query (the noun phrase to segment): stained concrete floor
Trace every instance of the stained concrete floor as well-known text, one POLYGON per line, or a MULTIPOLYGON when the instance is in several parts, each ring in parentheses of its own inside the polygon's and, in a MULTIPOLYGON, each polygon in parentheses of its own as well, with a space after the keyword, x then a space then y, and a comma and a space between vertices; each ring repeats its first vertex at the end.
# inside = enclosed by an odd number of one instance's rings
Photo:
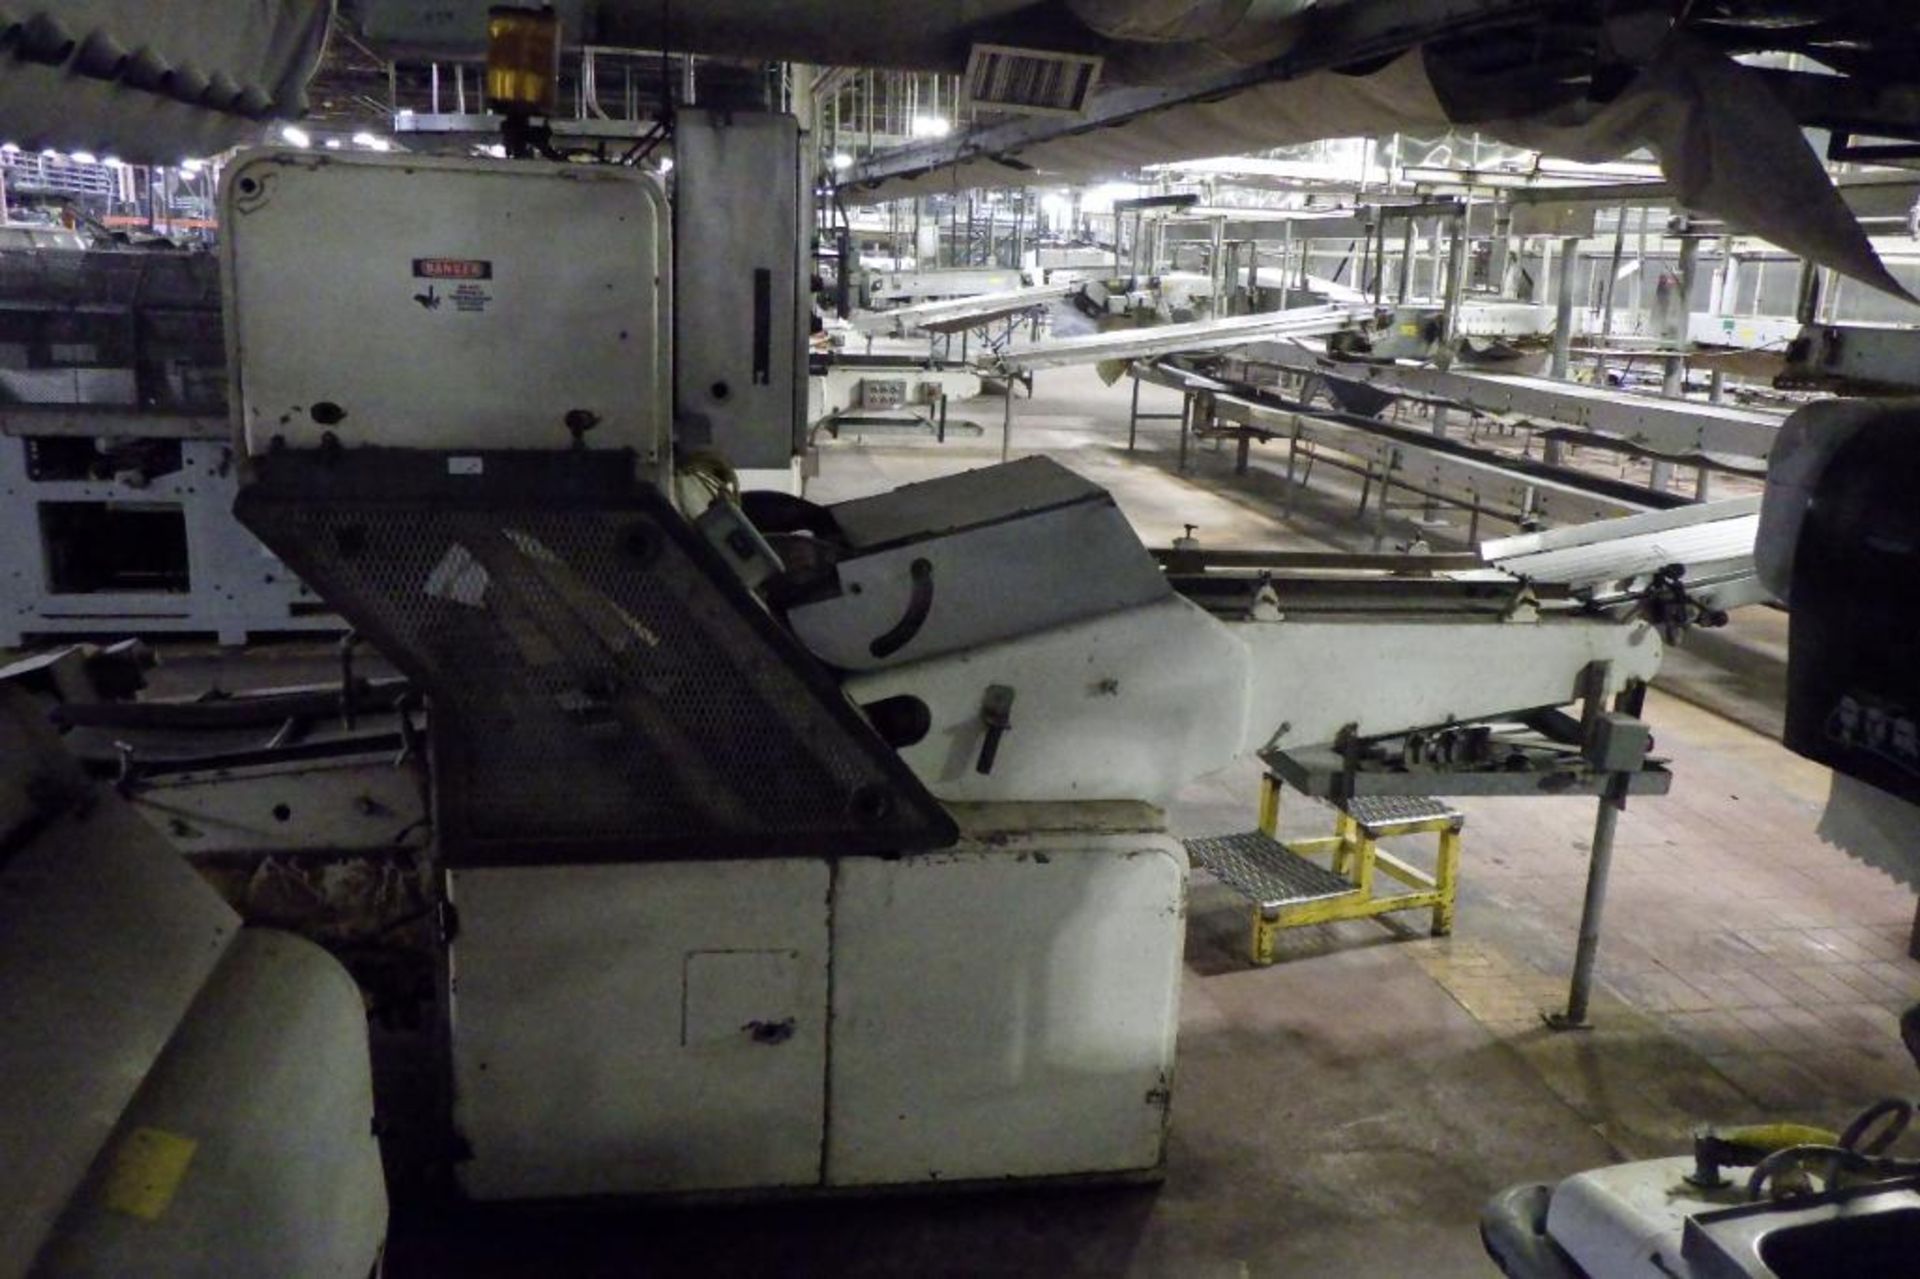
MULTIPOLYGON (((1896 1010, 1920 996, 1920 964, 1903 957, 1913 895, 1819 842, 1814 832, 1826 774, 1776 745, 1785 633, 1778 615, 1750 609, 1672 660, 1648 713, 1678 779, 1671 797, 1636 802, 1623 819, 1592 1031, 1549 1033, 1537 1016, 1563 999, 1581 894, 1592 802, 1556 799, 1469 802, 1458 928, 1450 939, 1427 938, 1420 919, 1299 929, 1283 935, 1281 962, 1261 970, 1245 964, 1245 908, 1202 875, 1194 881, 1168 1174, 1158 1188, 1056 1190, 703 1207, 504 1212, 398 1222, 388 1272, 395 1275, 1137 1276, 1172 1279, 1259 1276, 1492 1276, 1474 1230, 1480 1202, 1505 1185, 1679 1149, 1694 1122, 1781 1116, 1833 1123, 1873 1098, 1920 1083, 1892 1031, 1896 1010)), ((1191 522, 1208 545, 1365 547, 1372 531, 1354 519, 1357 490, 1344 476, 1320 475, 1284 520, 1282 464, 1258 451, 1251 475, 1233 477, 1230 453, 1199 449, 1186 476, 1174 473, 1172 424, 1143 423, 1138 453, 1124 453, 1126 390, 1070 369, 1041 375, 1035 399, 1017 403, 1014 454, 1043 450, 1109 487, 1149 543, 1165 543, 1191 522)), ((827 444, 813 496, 829 501, 997 460, 1001 401, 991 397, 955 409, 987 429, 948 443, 827 444)), ((1189 836, 1251 827, 1257 769, 1245 764, 1189 787, 1169 816, 1189 836)), ((1324 833, 1329 813, 1299 800, 1282 814, 1286 832, 1324 833)), ((1394 520, 1392 540, 1423 532, 1442 550, 1451 532, 1394 520)), ((1148 389, 1144 407, 1165 411, 1173 396, 1148 389)))

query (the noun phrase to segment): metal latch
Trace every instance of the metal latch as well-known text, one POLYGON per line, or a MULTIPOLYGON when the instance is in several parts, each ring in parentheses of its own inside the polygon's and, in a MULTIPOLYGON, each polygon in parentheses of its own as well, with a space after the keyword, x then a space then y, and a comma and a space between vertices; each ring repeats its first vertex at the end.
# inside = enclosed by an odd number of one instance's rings
POLYGON ((975 769, 981 775, 990 774, 994 765, 1001 737, 1011 727, 1010 712, 1016 692, 1011 686, 995 684, 987 687, 983 696, 980 715, 986 731, 975 769))

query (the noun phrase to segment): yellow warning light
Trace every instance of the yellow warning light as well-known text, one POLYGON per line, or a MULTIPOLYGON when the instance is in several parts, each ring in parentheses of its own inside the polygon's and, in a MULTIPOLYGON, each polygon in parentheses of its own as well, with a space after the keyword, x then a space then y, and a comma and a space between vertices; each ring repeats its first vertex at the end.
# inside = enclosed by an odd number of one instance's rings
POLYGON ((504 115, 525 117, 551 115, 555 105, 561 38, 560 20, 554 10, 511 6, 493 6, 488 11, 488 49, 486 71, 486 96, 490 107, 504 115))

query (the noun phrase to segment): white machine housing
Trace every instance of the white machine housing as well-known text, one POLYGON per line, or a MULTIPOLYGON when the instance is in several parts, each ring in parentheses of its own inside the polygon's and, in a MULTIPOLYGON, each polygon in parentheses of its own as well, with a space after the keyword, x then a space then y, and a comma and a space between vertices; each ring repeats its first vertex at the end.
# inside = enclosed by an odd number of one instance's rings
POLYGON ((232 407, 246 452, 371 444, 453 450, 586 448, 631 449, 642 464, 667 457, 671 417, 670 247, 665 197, 657 180, 632 168, 418 156, 263 150, 243 153, 224 173, 222 252, 232 407))
MULTIPOLYGON (((572 859, 552 852, 447 868, 444 883, 460 923, 449 949, 451 1086, 456 1134, 472 1152, 455 1174, 475 1199, 514 1199, 949 1183, 1022 1177, 1156 1175, 1164 1157, 1184 930, 1185 852, 1142 804, 988 806, 964 813, 960 843, 940 851, 882 855, 796 855, 775 835, 757 857, 687 853, 572 859)), ((515 463, 497 449, 542 450, 522 466, 565 467, 573 449, 628 448, 665 466, 670 460, 668 223, 657 185, 629 169, 270 153, 236 161, 224 191, 237 435, 260 478, 290 462, 337 486, 345 468, 311 464, 373 446, 414 459, 387 468, 388 528, 425 499, 392 488, 430 463, 444 489, 515 463), (422 303, 415 259, 491 264, 484 306, 451 312, 422 303), (569 432, 565 415, 580 406, 600 416, 592 430, 569 432)), ((671 641, 588 594, 573 566, 542 549, 540 570, 589 616, 619 622, 622 643, 642 645, 645 679, 673 680, 671 641)), ((395 555, 382 588, 415 609, 438 589, 395 555)), ((537 624, 515 615, 501 626, 540 661, 559 661, 537 624)), ((459 603, 496 608, 482 573, 459 603)), ((303 498, 315 512, 337 509, 331 489, 303 498)))

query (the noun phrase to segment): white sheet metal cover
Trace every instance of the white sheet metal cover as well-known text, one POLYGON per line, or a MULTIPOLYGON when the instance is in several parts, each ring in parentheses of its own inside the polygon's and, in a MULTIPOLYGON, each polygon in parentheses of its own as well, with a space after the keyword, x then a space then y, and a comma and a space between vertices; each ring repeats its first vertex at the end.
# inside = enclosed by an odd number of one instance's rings
POLYGON ((565 448, 578 430, 588 448, 633 448, 645 459, 667 444, 670 339, 666 319, 669 238, 664 199, 656 180, 623 167, 260 150, 230 164, 222 187, 223 269, 235 419, 251 454, 281 439, 288 448, 315 447, 328 432, 342 444, 437 448, 565 448))

